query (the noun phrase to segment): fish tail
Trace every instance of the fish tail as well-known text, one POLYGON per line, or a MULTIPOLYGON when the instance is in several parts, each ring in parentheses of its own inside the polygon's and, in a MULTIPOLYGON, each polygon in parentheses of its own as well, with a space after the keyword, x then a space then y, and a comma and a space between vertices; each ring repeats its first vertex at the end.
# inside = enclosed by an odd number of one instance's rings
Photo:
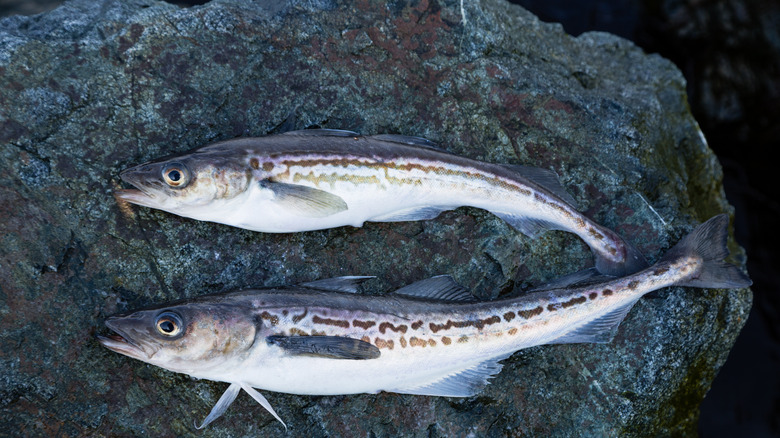
POLYGON ((601 231, 609 235, 614 242, 618 244, 618 249, 622 261, 618 261, 614 260, 614 256, 608 256, 595 247, 591 247, 594 256, 596 269, 603 274, 619 277, 626 276, 640 271, 648 267, 648 262, 638 249, 628 242, 621 238, 618 234, 607 229, 601 231))
POLYGON ((700 225, 674 247, 660 260, 659 264, 693 256, 701 259, 703 263, 700 269, 692 275, 675 282, 675 285, 706 288, 742 288, 750 286, 752 282, 747 275, 736 266, 728 263, 724 260, 729 254, 727 247, 729 219, 727 215, 722 214, 712 218, 700 225))

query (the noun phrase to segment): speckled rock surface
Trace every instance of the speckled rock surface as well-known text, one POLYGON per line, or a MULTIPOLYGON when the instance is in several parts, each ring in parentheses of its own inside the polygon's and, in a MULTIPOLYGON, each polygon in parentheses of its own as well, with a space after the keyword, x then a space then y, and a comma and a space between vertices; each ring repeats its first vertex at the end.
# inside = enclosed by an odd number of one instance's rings
MULTIPOLYGON (((244 393, 223 417, 203 431, 194 430, 227 385, 195 380, 112 353, 94 341, 107 315, 153 303, 238 288, 287 284, 340 275, 377 275, 365 293, 382 293, 434 274, 450 273, 486 300, 592 265, 589 249, 572 235, 553 231, 532 242, 489 213, 465 207, 426 222, 378 224, 289 235, 260 234, 141 208, 122 211, 112 197, 121 168, 218 140, 312 127, 351 129, 365 134, 397 133, 427 137, 452 152, 487 161, 524 164, 553 169, 587 214, 633 241, 653 261, 697 223, 730 209, 722 193, 720 168, 689 112, 682 75, 669 63, 609 34, 589 33, 576 38, 503 1, 458 2, 300 1, 221 1, 186 10, 155 1, 73 1, 45 15, 0 20, 0 434, 63 435, 241 436, 282 434, 285 429, 244 393)), ((295 436, 640 436, 695 433, 698 406, 746 318, 751 292, 670 288, 637 303, 611 344, 541 346, 516 353, 482 394, 469 400, 390 394, 314 397, 265 392, 295 436)), ((732 243, 736 263, 744 262, 741 250, 732 243)))

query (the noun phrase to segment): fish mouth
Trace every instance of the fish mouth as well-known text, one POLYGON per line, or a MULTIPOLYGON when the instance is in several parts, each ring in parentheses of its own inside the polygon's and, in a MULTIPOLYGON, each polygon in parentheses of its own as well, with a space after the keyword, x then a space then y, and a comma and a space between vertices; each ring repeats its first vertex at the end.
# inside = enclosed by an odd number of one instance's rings
POLYGON ((102 345, 110 350, 130 357, 138 360, 147 361, 152 357, 143 347, 132 341, 133 340, 109 319, 105 323, 108 328, 116 333, 105 336, 97 335, 97 339, 102 345))
POLYGON ((117 189, 114 193, 116 198, 123 201, 142 206, 155 208, 159 206, 159 203, 153 195, 142 190, 136 189, 117 189))
POLYGON ((148 360, 149 356, 139 347, 135 345, 120 335, 111 335, 105 336, 97 335, 97 339, 102 345, 110 350, 130 357, 135 359, 144 360, 148 360))

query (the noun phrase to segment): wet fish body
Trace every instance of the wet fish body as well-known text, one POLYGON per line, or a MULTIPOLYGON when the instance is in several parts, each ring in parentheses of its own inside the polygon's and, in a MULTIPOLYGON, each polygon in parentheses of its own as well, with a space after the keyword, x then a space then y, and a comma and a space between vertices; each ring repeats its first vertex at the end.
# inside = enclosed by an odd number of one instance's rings
POLYGON ((385 296, 355 295, 356 285, 367 277, 340 277, 289 287, 209 295, 186 301, 109 318, 105 324, 119 335, 99 338, 103 346, 136 359, 199 378, 228 382, 232 384, 206 420, 204 426, 222 414, 242 388, 277 417, 269 403, 254 388, 290 393, 319 395, 388 392, 440 396, 465 397, 479 393, 501 369, 500 361, 520 349, 543 344, 594 342, 608 342, 633 304, 645 293, 672 285, 715 288, 748 287, 752 282, 737 268, 725 262, 727 216, 718 216, 697 228, 652 267, 623 278, 572 276, 519 297, 480 303, 447 276, 420 281, 385 296))
POLYGON ((600 273, 623 275, 637 271, 647 266, 643 256, 614 232, 597 224, 576 210, 573 200, 563 189, 553 172, 537 168, 486 163, 447 153, 423 139, 393 135, 363 136, 347 131, 307 130, 256 138, 242 138, 213 144, 178 157, 145 164, 122 172, 121 178, 139 189, 119 190, 116 195, 125 201, 200 220, 221 223, 256 231, 276 233, 309 231, 349 225, 359 227, 366 221, 387 222, 432 219, 444 211, 467 205, 495 213, 524 234, 534 237, 550 228, 575 233, 591 247, 600 273))

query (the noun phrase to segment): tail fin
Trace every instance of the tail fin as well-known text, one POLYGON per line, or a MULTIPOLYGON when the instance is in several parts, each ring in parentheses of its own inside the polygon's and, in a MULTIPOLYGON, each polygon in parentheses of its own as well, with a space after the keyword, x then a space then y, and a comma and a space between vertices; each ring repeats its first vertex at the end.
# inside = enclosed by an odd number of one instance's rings
POLYGON ((728 237, 727 228, 729 220, 727 215, 722 214, 712 218, 700 225, 668 252, 658 263, 673 261, 678 258, 695 254, 703 260, 703 268, 692 278, 687 278, 675 283, 676 285, 706 288, 741 288, 751 286, 752 280, 735 266, 724 261, 728 255, 727 242, 728 237))

